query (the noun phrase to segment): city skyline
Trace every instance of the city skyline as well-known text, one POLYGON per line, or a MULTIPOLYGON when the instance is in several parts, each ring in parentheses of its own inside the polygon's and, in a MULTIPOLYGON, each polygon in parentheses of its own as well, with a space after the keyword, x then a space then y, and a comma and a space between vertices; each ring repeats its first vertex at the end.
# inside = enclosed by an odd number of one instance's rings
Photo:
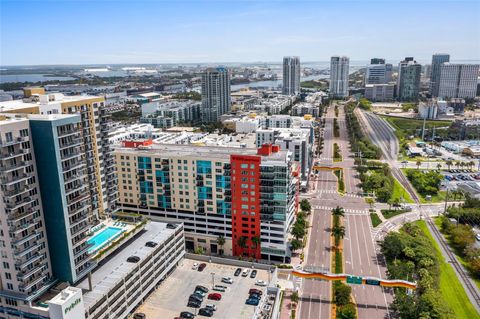
POLYGON ((89 2, 16 2, 4 1, 1 5, 1 46, 0 65, 91 64, 170 63, 220 63, 266 61, 280 61, 284 55, 299 55, 303 61, 328 61, 331 55, 346 55, 355 60, 366 60, 376 56, 384 57, 389 61, 400 61, 403 56, 415 56, 418 61, 428 61, 434 52, 449 52, 453 60, 469 60, 480 56, 479 24, 476 18, 480 8, 479 2, 463 2, 461 7, 450 1, 441 2, 442 6, 432 6, 430 1, 416 3, 416 11, 398 1, 375 3, 360 1, 335 3, 293 2, 228 3, 209 1, 176 3, 164 1, 158 3, 147 1, 133 7, 127 1, 89 2), (443 24, 455 14, 463 18, 453 24, 443 24), (376 19, 358 19, 370 15, 376 19), (337 23, 340 15, 346 23, 337 23), (399 19, 407 14, 409 19, 399 19), (389 37, 396 41, 385 41, 389 37), (305 12, 296 15, 291 12, 305 12), (35 47, 35 55, 30 54, 35 47), (91 21, 84 24, 78 21, 91 21))

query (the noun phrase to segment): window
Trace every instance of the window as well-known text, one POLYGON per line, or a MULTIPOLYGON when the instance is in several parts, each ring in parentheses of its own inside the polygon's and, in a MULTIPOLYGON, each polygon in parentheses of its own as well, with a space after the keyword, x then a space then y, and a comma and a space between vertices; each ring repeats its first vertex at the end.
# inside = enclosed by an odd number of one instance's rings
POLYGON ((248 164, 241 164, 241 166, 239 167, 244 168, 248 168, 248 164))

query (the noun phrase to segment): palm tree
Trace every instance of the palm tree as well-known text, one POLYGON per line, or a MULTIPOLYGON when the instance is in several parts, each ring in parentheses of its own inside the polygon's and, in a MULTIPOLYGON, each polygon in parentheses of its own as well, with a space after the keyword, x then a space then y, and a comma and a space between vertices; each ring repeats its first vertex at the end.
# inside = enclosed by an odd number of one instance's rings
POLYGON ((442 167, 442 164, 440 163, 437 164, 437 168, 439 171, 442 167))
POLYGON ((345 228, 346 227, 342 226, 337 225, 332 228, 332 233, 335 239, 335 246, 338 246, 340 239, 342 239, 344 238, 346 233, 345 228))
POLYGON ((332 209, 332 215, 335 216, 343 217, 345 214, 344 209, 338 206, 336 208, 332 209))
POLYGON ((419 159, 418 161, 417 159, 416 164, 418 170, 421 165, 422 163, 419 159))
POLYGON ((449 171, 450 169, 453 164, 454 163, 450 160, 448 160, 444 163, 447 165, 448 169, 449 171))
POLYGON ((475 166, 475 162, 474 161, 470 161, 469 164, 471 170, 473 171, 473 169, 475 166))
POLYGON ((253 244, 255 249, 257 249, 257 248, 260 244, 261 241, 259 236, 257 236, 259 235, 255 236, 251 239, 252 243, 253 244))
POLYGON ((458 170, 459 167, 460 169, 461 164, 460 160, 459 162, 458 160, 455 164, 458 170))
MULTIPOLYGON (((244 250, 246 247, 247 249, 247 237, 243 236, 239 237, 241 238, 238 238, 237 242, 238 246, 239 246, 244 250)), ((242 254, 243 256, 243 252, 242 250, 242 254)))
POLYGON ((223 235, 219 235, 217 238, 217 244, 221 247, 220 251, 220 255, 223 255, 224 252, 223 247, 226 241, 223 235))

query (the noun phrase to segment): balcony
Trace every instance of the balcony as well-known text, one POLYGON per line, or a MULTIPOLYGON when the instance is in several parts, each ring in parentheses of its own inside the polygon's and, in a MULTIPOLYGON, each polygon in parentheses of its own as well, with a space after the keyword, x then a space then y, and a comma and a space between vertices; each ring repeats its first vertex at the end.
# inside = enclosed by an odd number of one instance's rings
POLYGON ((39 252, 36 252, 32 254, 32 255, 29 259, 25 260, 22 260, 22 258, 17 258, 15 262, 15 266, 21 269, 23 269, 27 267, 29 265, 35 262, 40 260, 42 257, 39 252))
POLYGON ((89 198, 89 195, 87 194, 79 194, 73 197, 69 197, 67 200, 67 204, 70 205, 85 199, 89 198))
POLYGON ((0 152, 0 160, 6 160, 23 155, 24 154, 26 154, 30 151, 27 149, 18 149, 13 152, 9 153, 5 152, 0 152))
POLYGON ((33 176, 33 173, 22 173, 16 176, 5 177, 5 176, 0 178, 1 183, 5 185, 6 186, 12 185, 19 182, 23 180, 25 180, 33 176))
POLYGON ((3 173, 9 172, 9 171, 21 169, 31 165, 31 162, 29 161, 19 161, 15 164, 7 165, 0 165, 0 171, 3 173))
MULTIPOLYGON (((38 249, 40 246, 40 244, 36 241, 34 241, 34 244, 28 247, 24 248, 21 249, 23 250, 17 249, 15 249, 15 256, 19 258, 21 258, 25 256, 29 253, 33 251, 38 249)), ((18 249, 18 246, 17 247, 18 249)))

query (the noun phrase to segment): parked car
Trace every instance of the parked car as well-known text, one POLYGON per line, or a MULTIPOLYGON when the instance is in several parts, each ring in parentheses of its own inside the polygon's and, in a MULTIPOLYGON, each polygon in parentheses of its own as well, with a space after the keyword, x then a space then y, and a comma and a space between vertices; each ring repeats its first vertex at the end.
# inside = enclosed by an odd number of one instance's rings
POLYGON ((187 304, 187 307, 198 308, 202 307, 201 306, 201 302, 194 300, 189 300, 187 304))
POLYGON ((248 298, 253 299, 253 298, 256 299, 260 300, 261 299, 261 295, 254 293, 251 294, 250 293, 248 298))
POLYGON ((146 315, 143 313, 136 313, 133 315, 133 319, 146 319, 146 315))
POLYGON ((198 271, 201 272, 204 270, 207 265, 205 263, 201 263, 198 267, 198 271))
POLYGON ((195 300, 201 302, 203 301, 203 295, 196 293, 194 293, 189 296, 189 300, 195 300))
POLYGON ((176 227, 176 225, 174 224, 168 223, 166 226, 166 228, 171 229, 175 229, 176 227))
POLYGON ((215 285, 213 288, 214 292, 215 291, 225 292, 227 288, 226 286, 222 285, 215 285))
POLYGON ((216 311, 217 309, 216 305, 214 304, 207 304, 206 303, 205 308, 210 309, 213 311, 216 311))
POLYGON ((478 241, 480 241, 480 234, 476 234, 476 236, 475 236, 478 241))
POLYGON ((247 277, 250 271, 249 269, 244 269, 242 273, 242 277, 247 277))
POLYGON ((131 256, 127 258, 127 262, 134 263, 138 263, 140 260, 141 259, 137 256, 131 256))
POLYGON ((254 298, 250 298, 246 300, 245 304, 250 305, 258 306, 259 302, 259 300, 254 298))
POLYGON ((180 318, 183 319, 192 319, 194 318, 194 314, 190 312, 186 311, 180 313, 180 318))
POLYGON ((212 317, 213 315, 213 311, 211 309, 205 308, 201 308, 199 311, 199 315, 208 317, 212 317))
POLYGON ((197 294, 202 295, 200 296, 205 297, 206 295, 206 293, 204 291, 200 290, 195 290, 194 293, 197 294))
POLYGON ((255 288, 251 288, 249 291, 249 294, 253 294, 253 293, 261 295, 264 293, 260 290, 255 288))
POLYGON ((195 288, 195 290, 200 290, 204 292, 204 293, 208 293, 209 289, 204 286, 200 285, 197 285, 195 288))
POLYGON ((257 280, 255 284, 255 285, 260 286, 266 286, 267 284, 265 281, 261 280, 257 280))
POLYGON ((233 284, 233 279, 230 277, 222 277, 221 281, 224 283, 233 284))
POLYGON ((252 270, 251 275, 250 273, 250 278, 255 278, 257 274, 257 270, 252 270))
POLYGON ((234 276, 239 276, 241 274, 242 270, 241 268, 237 268, 235 271, 234 276))
POLYGON ((149 242, 146 242, 145 246, 148 247, 152 248, 158 245, 156 244, 158 243, 151 241, 147 241, 149 242))
POLYGON ((197 270, 199 265, 199 264, 195 262, 192 267, 192 270, 197 270))
POLYGON ((208 295, 208 299, 211 300, 221 300, 221 296, 222 297, 220 293, 211 293, 208 295))

